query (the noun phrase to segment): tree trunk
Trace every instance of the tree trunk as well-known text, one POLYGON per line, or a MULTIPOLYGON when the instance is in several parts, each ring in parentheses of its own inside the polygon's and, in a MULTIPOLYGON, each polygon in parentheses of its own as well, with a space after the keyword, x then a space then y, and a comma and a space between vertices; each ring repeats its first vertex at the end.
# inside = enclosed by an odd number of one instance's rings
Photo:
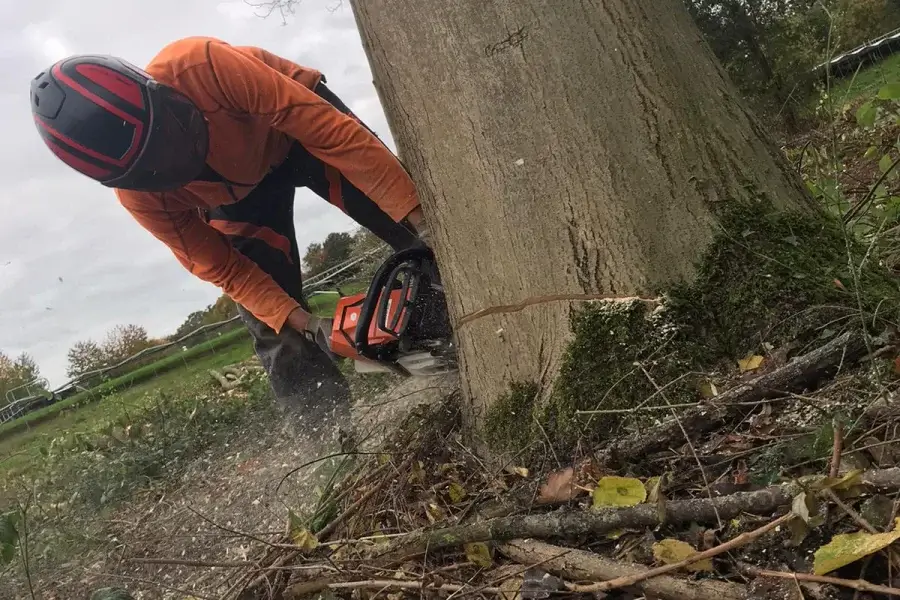
POLYGON ((679 0, 593 0, 557 2, 542 0, 353 0, 352 5, 384 109, 401 156, 417 184, 433 234, 460 350, 462 383, 471 426, 514 380, 532 380, 550 388, 570 336, 570 307, 589 298, 646 297, 693 276, 695 263, 716 232, 715 204, 726 201, 753 202, 764 194, 781 209, 811 210, 812 205, 801 184, 748 111, 679 0))

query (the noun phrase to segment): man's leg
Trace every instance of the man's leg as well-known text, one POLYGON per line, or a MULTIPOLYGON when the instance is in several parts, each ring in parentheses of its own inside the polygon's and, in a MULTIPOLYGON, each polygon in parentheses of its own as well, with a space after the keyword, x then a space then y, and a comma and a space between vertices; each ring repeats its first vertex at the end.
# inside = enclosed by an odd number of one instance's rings
MULTIPOLYGON (((331 435, 335 426, 342 426, 349 417, 350 393, 348 383, 331 359, 314 343, 287 326, 278 334, 239 305, 239 314, 253 337, 256 354, 268 374, 271 387, 281 407, 287 411, 297 431, 318 438, 331 435)), ((301 304, 305 310, 310 310, 302 296, 301 264, 293 223, 294 187, 276 173, 265 179, 243 201, 209 210, 209 223, 226 234, 233 246, 271 276, 281 288, 301 304)))
MULTIPOLYGON (((300 144, 296 143, 280 169, 286 171, 286 176, 298 187, 307 187, 324 199, 337 207, 359 224, 396 250, 407 248, 416 241, 416 235, 404 225, 396 222, 383 211, 369 198, 339 173, 336 169, 329 167, 313 156, 300 144)), ((329 89, 321 82, 314 91, 340 111, 351 116, 367 129, 371 130, 329 89)))

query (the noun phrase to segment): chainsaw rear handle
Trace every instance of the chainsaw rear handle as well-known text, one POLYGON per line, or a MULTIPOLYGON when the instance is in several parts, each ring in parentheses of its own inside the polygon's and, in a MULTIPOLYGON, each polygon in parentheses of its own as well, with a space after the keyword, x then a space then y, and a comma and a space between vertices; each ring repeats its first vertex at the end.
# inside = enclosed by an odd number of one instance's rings
POLYGON ((397 252, 383 263, 374 276, 360 310, 355 336, 354 344, 357 352, 361 355, 371 359, 378 359, 377 353, 369 343, 369 330, 376 312, 379 316, 377 327, 398 337, 407 326, 411 313, 411 305, 415 300, 419 285, 419 276, 415 269, 407 263, 416 262, 420 265, 427 260, 434 260, 433 249, 423 245, 418 245, 397 252), (399 307, 388 325, 387 321, 386 306, 390 298, 393 283, 403 274, 407 275, 402 284, 400 296, 404 299, 403 305, 399 307), (406 298, 412 290, 412 299, 406 298))

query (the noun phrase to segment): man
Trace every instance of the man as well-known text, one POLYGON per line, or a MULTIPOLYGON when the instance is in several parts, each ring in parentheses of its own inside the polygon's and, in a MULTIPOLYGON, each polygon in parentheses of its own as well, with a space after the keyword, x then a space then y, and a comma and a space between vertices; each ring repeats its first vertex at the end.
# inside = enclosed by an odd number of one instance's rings
POLYGON ((68 166, 114 190, 121 204, 144 228, 169 247, 181 264, 200 279, 217 285, 238 304, 241 317, 254 338, 255 348, 280 403, 319 423, 335 407, 345 416, 349 398, 348 385, 326 352, 332 321, 313 316, 303 299, 300 257, 293 225, 294 188, 306 186, 397 250, 413 244, 424 223, 415 186, 399 161, 325 85, 323 74, 255 47, 236 47, 213 38, 191 37, 167 45, 143 71, 114 57, 88 55, 65 58, 38 75, 31 83, 31 106, 37 128, 47 146, 68 166))

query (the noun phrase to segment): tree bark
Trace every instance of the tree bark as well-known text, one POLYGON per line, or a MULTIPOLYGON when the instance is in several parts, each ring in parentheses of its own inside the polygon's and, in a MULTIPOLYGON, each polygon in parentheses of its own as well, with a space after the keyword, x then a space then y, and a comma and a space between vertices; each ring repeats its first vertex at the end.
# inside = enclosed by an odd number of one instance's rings
POLYGON ((513 379, 537 381, 549 391, 570 335, 569 308, 590 298, 649 297, 673 283, 691 279, 697 260, 716 232, 715 206, 722 201, 754 202, 763 194, 782 209, 812 210, 809 196, 748 110, 678 0, 585 0, 578 2, 514 0, 353 0, 352 5, 375 80, 399 153, 417 184, 432 232, 460 350, 461 375, 469 425, 474 425, 513 379))

